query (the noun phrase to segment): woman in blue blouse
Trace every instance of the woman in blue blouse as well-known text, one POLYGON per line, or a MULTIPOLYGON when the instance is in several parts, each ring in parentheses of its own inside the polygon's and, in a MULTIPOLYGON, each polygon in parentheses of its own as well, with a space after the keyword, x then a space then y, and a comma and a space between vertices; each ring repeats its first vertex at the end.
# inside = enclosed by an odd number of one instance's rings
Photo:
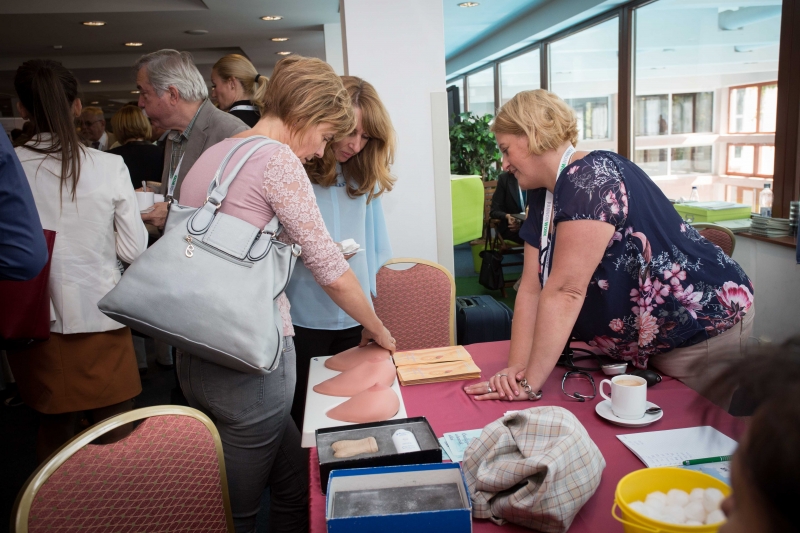
MULTIPOLYGON (((329 233, 336 242, 352 239, 361 246, 359 252, 346 256, 368 299, 376 292, 376 272, 392 255, 380 197, 384 192, 391 191, 395 180, 390 173, 395 147, 395 135, 390 118, 373 86, 360 78, 345 75, 342 80, 352 100, 357 122, 355 130, 342 140, 330 144, 323 157, 306 165, 320 211, 329 233)), ((300 429, 302 425, 310 360, 314 357, 331 355, 359 345, 362 327, 334 303, 320 288, 309 271, 299 261, 286 292, 292 304, 292 316, 295 333, 294 339, 297 356, 297 382, 292 409, 292 416, 300 429)))
MULTIPOLYGON (((741 355, 751 330, 754 315, 752 283, 739 265, 683 221, 659 188, 640 168, 627 159, 609 151, 576 152, 577 130, 575 115, 558 96, 541 89, 519 93, 501 108, 492 127, 503 156, 503 169, 516 175, 522 189, 528 189, 530 212, 519 233, 525 241, 524 271, 516 302, 508 367, 487 381, 467 387, 466 391, 480 399, 538 400, 538 392, 553 369, 570 335, 588 343, 607 355, 643 369, 650 365, 700 391, 715 377, 721 358, 741 355)), ((730 398, 714 398, 724 405, 730 398)))

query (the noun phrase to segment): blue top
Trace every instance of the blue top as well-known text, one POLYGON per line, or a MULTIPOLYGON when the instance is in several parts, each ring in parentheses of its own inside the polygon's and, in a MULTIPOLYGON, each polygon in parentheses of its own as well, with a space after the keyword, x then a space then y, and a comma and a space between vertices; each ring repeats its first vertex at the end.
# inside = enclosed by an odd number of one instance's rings
MULTIPOLYGON (((573 330, 575 337, 601 349, 609 356, 631 362, 637 367, 646 368, 649 356, 698 343, 723 332, 740 321, 753 303, 753 286, 743 269, 718 247, 700 236, 696 230, 684 222, 658 186, 637 166, 627 159, 609 151, 594 151, 565 168, 558 177, 554 192, 554 208, 553 251, 557 243, 558 223, 571 220, 596 220, 613 224, 615 232, 589 284, 586 299, 573 330)), ((529 193, 530 213, 520 230, 520 237, 538 249, 546 189, 536 189, 529 193)))
MULTIPOLYGON (((361 250, 347 261, 357 278, 367 298, 371 302, 370 294, 376 295, 376 275, 378 270, 392 255, 390 244, 380 197, 376 197, 367 205, 367 194, 352 198, 347 193, 346 182, 337 164, 337 183, 330 188, 312 184, 317 203, 331 237, 338 243, 350 238, 361 245, 361 250)), ((291 305, 292 324, 311 329, 338 330, 359 326, 357 322, 335 304, 316 282, 308 269, 299 260, 286 292, 291 305)))
POLYGON ((39 216, 28 181, 9 139, 3 132, 0 136, 0 279, 15 280, 27 280, 36 277, 45 265, 48 258, 48 251, 39 216))

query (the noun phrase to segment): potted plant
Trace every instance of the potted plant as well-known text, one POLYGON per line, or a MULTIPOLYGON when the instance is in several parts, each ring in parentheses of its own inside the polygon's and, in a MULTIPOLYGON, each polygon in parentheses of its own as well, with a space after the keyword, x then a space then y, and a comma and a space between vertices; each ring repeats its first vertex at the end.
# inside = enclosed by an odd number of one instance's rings
POLYGON ((486 114, 481 117, 468 113, 461 113, 460 118, 450 129, 451 173, 455 175, 480 175, 484 181, 496 180, 500 172, 501 155, 497 146, 495 136, 490 130, 490 123, 493 118, 492 114, 486 114))

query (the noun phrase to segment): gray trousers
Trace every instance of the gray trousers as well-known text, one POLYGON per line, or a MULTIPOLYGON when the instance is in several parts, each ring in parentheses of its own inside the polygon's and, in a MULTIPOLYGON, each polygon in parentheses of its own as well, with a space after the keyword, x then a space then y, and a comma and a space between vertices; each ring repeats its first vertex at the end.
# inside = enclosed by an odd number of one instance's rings
POLYGON ((178 351, 177 363, 180 385, 190 405, 204 412, 214 421, 222 439, 234 523, 237 533, 254 532, 262 494, 266 486, 270 487, 269 533, 288 532, 304 532, 308 530, 308 464, 300 445, 300 434, 289 414, 296 381, 294 344, 292 337, 286 337, 284 350, 278 367, 271 374, 248 374, 214 364, 192 355, 178 351))

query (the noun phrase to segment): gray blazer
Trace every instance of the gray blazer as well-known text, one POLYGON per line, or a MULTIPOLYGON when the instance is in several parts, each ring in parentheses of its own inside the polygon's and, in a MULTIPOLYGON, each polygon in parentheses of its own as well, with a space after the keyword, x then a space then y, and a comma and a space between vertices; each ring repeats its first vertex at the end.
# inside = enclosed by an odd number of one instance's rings
MULTIPOLYGON (((212 146, 223 140, 243 131, 250 129, 247 125, 238 118, 215 107, 207 99, 192 128, 180 167, 178 179, 174 193, 175 200, 179 202, 180 189, 185 176, 203 152, 212 146)), ((168 136, 166 142, 164 156, 164 165, 162 177, 161 193, 167 194, 172 148, 172 142, 168 136)))

